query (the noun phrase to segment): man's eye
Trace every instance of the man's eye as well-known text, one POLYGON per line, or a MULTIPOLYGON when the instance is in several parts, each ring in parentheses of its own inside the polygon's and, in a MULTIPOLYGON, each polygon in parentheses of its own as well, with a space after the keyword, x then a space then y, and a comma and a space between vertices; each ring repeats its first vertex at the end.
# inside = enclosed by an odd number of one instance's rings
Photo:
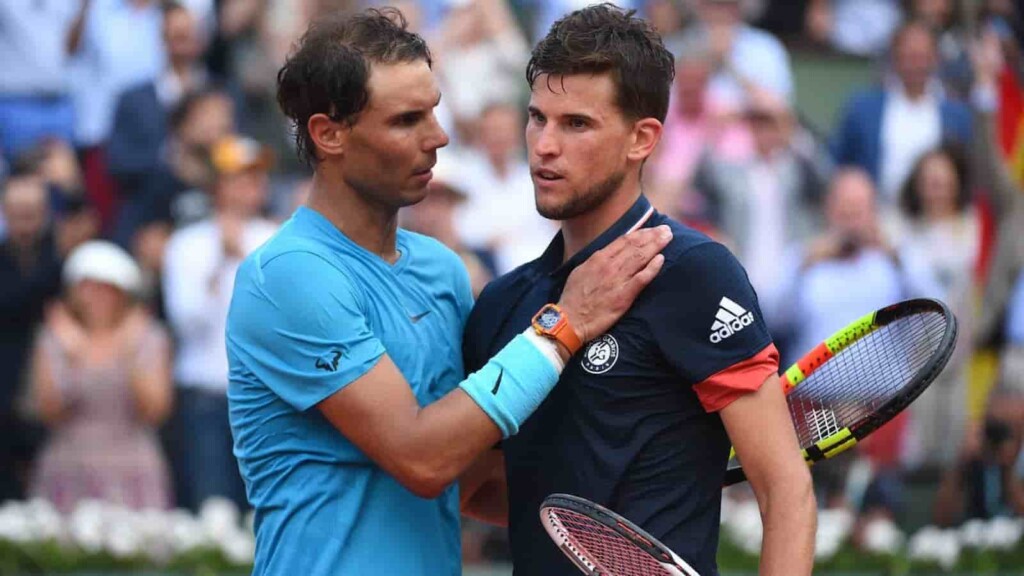
POLYGON ((577 129, 581 129, 586 127, 588 123, 584 120, 579 118, 572 118, 569 123, 571 128, 577 129))

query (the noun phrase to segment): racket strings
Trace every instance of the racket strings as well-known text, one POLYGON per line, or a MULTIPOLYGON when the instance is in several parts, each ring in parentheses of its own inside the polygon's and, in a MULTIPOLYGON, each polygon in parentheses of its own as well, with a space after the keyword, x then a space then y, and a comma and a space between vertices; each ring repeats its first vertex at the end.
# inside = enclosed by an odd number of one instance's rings
POLYGON ((548 514, 555 514, 563 527, 571 547, 588 563, 598 569, 597 574, 616 576, 670 576, 669 572, 665 570, 659 562, 627 538, 604 524, 585 515, 566 509, 549 509, 548 514))
POLYGON ((881 407, 901 393, 933 357, 941 345, 947 326, 947 318, 940 313, 929 311, 906 316, 880 328, 853 343, 815 371, 788 395, 787 399, 801 446, 807 447, 838 432, 841 428, 853 426, 872 415, 881 407))

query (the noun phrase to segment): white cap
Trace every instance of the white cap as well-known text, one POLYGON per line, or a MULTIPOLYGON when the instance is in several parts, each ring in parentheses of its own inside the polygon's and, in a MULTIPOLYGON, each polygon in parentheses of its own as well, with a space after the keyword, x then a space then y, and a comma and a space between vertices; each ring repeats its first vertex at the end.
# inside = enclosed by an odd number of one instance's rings
POLYGON ((78 283, 83 280, 91 280, 112 285, 132 294, 138 294, 142 287, 142 279, 141 270, 129 254, 117 245, 107 241, 93 240, 84 243, 72 251, 64 265, 63 278, 65 285, 70 286, 78 283))

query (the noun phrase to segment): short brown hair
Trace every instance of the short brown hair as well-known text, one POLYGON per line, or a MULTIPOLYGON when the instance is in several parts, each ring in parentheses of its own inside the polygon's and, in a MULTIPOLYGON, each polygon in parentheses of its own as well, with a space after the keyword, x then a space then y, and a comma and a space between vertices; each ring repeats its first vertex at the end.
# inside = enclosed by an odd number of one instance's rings
POLYGON ((333 120, 354 123, 369 101, 370 96, 367 85, 372 63, 400 63, 424 60, 430 66, 432 62, 429 50, 423 38, 407 29, 407 21, 399 10, 392 8, 368 10, 351 15, 339 12, 316 20, 305 33, 277 75, 277 101, 282 111, 294 125, 296 143, 299 156, 310 167, 317 163, 316 147, 308 131, 308 121, 313 114, 323 113, 333 120))
POLYGON ((645 20, 635 16, 636 10, 624 10, 606 2, 575 11, 557 21, 533 50, 526 74, 531 89, 539 75, 611 74, 617 89, 617 106, 630 119, 655 118, 664 123, 668 110, 671 87, 674 76, 674 57, 664 46, 660 36, 645 20))

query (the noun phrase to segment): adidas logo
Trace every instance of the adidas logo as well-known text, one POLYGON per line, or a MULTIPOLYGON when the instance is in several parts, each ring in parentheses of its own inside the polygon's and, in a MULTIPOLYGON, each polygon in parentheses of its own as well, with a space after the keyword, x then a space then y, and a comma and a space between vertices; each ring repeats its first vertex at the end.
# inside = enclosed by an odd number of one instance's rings
POLYGON ((727 297, 723 297, 720 302, 715 321, 711 327, 710 341, 716 344, 738 332, 753 323, 753 314, 738 304, 727 297))

